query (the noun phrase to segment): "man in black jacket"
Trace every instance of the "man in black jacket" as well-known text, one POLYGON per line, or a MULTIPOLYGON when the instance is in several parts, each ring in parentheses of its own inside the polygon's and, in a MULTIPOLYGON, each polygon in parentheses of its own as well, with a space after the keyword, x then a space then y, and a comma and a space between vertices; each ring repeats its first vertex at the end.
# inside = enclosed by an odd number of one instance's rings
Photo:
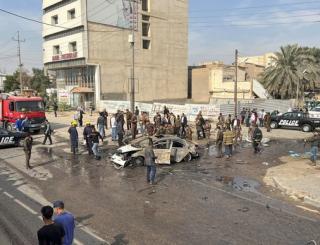
POLYGON ((93 146, 92 141, 90 137, 90 136, 92 132, 92 125, 91 127, 90 122, 86 122, 86 125, 83 131, 83 137, 86 143, 87 151, 88 149, 88 154, 91 155, 93 154, 92 147, 93 146))
POLYGON ((51 135, 53 131, 50 124, 48 120, 46 118, 45 123, 44 133, 45 137, 44 140, 42 144, 45 145, 47 140, 48 138, 51 146, 52 144, 52 140, 51 135))
POLYGON ((92 142, 92 150, 96 160, 100 160, 101 158, 101 156, 99 154, 99 149, 98 151, 99 144, 99 140, 100 138, 103 143, 103 138, 100 134, 95 128, 92 124, 92 133, 90 134, 90 138, 92 142))

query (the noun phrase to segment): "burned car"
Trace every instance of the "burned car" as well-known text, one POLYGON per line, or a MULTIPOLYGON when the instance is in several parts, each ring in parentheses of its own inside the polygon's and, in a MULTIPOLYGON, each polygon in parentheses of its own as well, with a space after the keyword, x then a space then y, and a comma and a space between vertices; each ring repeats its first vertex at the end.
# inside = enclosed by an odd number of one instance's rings
MULTIPOLYGON (((196 158, 200 155, 197 151, 198 146, 194 143, 178 137, 165 135, 166 136, 152 137, 154 149, 153 149, 157 158, 156 161, 157 164, 166 164, 168 165, 174 162, 178 163, 183 161, 187 162, 193 160, 191 159, 196 158)), ((116 168, 120 169, 125 167, 129 165, 138 166, 144 166, 144 148, 148 145, 149 141, 149 137, 144 137, 134 141, 127 145, 120 147, 117 151, 111 158, 111 160, 116 168)))

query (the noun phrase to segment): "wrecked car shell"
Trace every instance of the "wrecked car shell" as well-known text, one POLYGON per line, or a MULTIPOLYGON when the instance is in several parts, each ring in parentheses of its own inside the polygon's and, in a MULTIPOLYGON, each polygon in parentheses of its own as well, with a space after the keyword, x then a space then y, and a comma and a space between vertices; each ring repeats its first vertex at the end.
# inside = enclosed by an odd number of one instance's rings
MULTIPOLYGON (((181 138, 174 136, 162 136, 160 137, 153 137, 153 149, 157 158, 156 161, 157 164, 164 164, 168 165, 174 162, 190 161, 194 158, 199 156, 197 149, 197 145, 191 142, 181 138)), ((122 168, 127 166, 131 164, 137 166, 144 165, 144 150, 147 145, 149 141, 148 137, 144 137, 134 141, 131 145, 127 145, 119 148, 115 154, 110 158, 116 168, 122 168)))

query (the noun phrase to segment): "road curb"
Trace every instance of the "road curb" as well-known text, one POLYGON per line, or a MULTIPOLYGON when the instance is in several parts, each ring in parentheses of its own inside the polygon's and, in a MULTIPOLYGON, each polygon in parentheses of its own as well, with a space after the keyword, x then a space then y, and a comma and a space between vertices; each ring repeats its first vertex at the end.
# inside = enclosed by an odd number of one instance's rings
POLYGON ((279 181, 276 177, 272 177, 272 180, 276 188, 277 188, 281 191, 290 196, 298 199, 303 201, 305 203, 311 205, 315 207, 320 208, 320 200, 316 199, 313 198, 306 193, 299 192, 287 187, 279 181))

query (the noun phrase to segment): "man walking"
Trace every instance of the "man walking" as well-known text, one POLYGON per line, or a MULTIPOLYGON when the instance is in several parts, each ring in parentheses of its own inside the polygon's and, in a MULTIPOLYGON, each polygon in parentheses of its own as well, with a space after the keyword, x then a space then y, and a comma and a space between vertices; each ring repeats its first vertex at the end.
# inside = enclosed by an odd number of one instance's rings
POLYGON ((187 125, 188 121, 187 123, 187 118, 184 113, 182 113, 181 120, 181 135, 180 135, 183 139, 186 135, 186 129, 187 125))
POLYGON ((82 107, 81 106, 78 108, 78 112, 79 116, 78 118, 79 126, 82 127, 83 125, 83 116, 85 113, 82 107))
POLYGON ((75 121, 74 120, 71 124, 71 126, 68 131, 70 138, 71 148, 71 152, 75 155, 78 150, 78 134, 76 126, 77 128, 77 122, 75 121))
POLYGON ((57 114, 58 106, 56 101, 54 101, 53 106, 54 114, 56 118, 57 116, 57 114))
POLYGON ((254 150, 255 155, 256 153, 260 153, 261 149, 260 148, 260 144, 263 137, 262 132, 259 128, 257 124, 254 124, 253 127, 254 127, 252 135, 252 142, 254 150))
POLYGON ((92 144, 92 151, 94 155, 96 160, 100 160, 101 158, 101 156, 99 154, 99 149, 98 151, 99 144, 99 140, 100 138, 103 143, 103 139, 99 132, 98 133, 94 126, 93 124, 92 127, 92 131, 90 135, 90 137, 92 144))
POLYGON ((44 223, 44 226, 40 229, 39 229, 37 233, 39 245, 62 245, 63 243, 63 238, 65 234, 64 228, 60 225, 53 222, 52 218, 54 210, 51 206, 43 206, 41 209, 42 218, 44 223))
POLYGON ((56 216, 55 215, 54 222, 57 224, 62 226, 64 230, 65 234, 63 242, 63 245, 72 245, 74 237, 75 221, 75 220, 74 216, 70 213, 65 211, 64 209, 64 205, 63 201, 55 201, 53 204, 54 211, 56 216))
POLYGON ((103 118, 104 116, 105 122, 105 127, 107 131, 108 128, 108 113, 105 108, 102 113, 103 118))
POLYGON ((140 113, 140 112, 137 106, 135 108, 135 113, 134 114, 138 117, 140 113))
POLYGON ((138 122, 137 117, 135 114, 133 114, 131 120, 131 127, 132 139, 135 139, 136 138, 137 130, 137 126, 138 122))
POLYGON ((21 132, 22 130, 22 125, 23 117, 21 114, 20 118, 17 119, 15 123, 15 127, 16 131, 21 132))
POLYGON ((51 135, 53 131, 50 124, 48 120, 46 118, 45 122, 44 135, 45 135, 44 140, 42 144, 45 145, 47 140, 48 138, 51 146, 52 144, 52 140, 51 135))
POLYGON ((29 132, 30 123, 28 117, 24 117, 26 118, 23 120, 21 125, 23 133, 24 132, 29 132))
POLYGON ((97 120, 97 128, 100 134, 104 139, 105 135, 105 116, 104 118, 102 111, 101 113, 100 111, 99 116, 97 120))
POLYGON ((24 140, 24 146, 23 144, 25 154, 26 162, 26 169, 31 169, 30 163, 31 155, 33 140, 33 139, 30 133, 28 133, 26 138, 24 140))
POLYGON ((131 112, 127 109, 126 110, 126 118, 127 130, 130 130, 131 128, 131 124, 132 116, 133 116, 131 112))
POLYGON ((310 144, 311 142, 311 149, 310 151, 312 155, 311 156, 311 160, 314 166, 316 166, 316 163, 318 151, 320 144, 320 132, 315 132, 313 136, 309 138, 304 140, 305 143, 309 142, 310 144))
POLYGON ((149 144, 145 149, 145 163, 147 167, 147 182, 151 184, 153 184, 155 183, 156 169, 156 165, 155 160, 156 158, 153 149, 153 142, 151 138, 149 138, 149 144))
POLYGON ((222 149, 223 139, 223 135, 222 126, 219 124, 217 124, 217 128, 216 141, 216 148, 217 154, 216 158, 221 158, 222 156, 222 149))
POLYGON ((86 122, 86 125, 83 131, 83 137, 86 143, 87 151, 88 149, 88 154, 91 155, 93 154, 92 147, 92 142, 90 138, 90 136, 92 132, 92 128, 90 122, 86 122))
POLYGON ((112 140, 112 141, 116 141, 117 137, 117 131, 116 127, 117 129, 116 118, 114 114, 113 114, 110 119, 111 132, 112 140))
POLYGON ((123 126, 121 118, 118 118, 116 122, 116 128, 118 139, 118 145, 119 147, 123 146, 123 139, 124 133, 123 126))
POLYGON ((231 132, 230 127, 226 127, 226 129, 224 133, 223 134, 223 140, 225 148, 225 156, 226 154, 227 158, 230 158, 232 155, 233 146, 234 140, 234 135, 232 131, 231 132))

